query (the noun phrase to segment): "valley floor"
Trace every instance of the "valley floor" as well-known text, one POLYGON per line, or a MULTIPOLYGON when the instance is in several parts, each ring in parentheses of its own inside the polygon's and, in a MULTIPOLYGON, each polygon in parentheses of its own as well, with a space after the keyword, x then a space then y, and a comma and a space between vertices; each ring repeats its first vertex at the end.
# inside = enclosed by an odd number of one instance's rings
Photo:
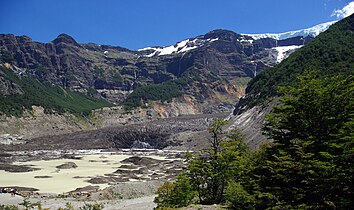
POLYGON ((9 193, 0 193, 0 205, 15 205, 22 209, 24 201, 34 204, 39 203, 41 207, 56 210, 64 207, 69 204, 76 209, 85 205, 92 204, 100 204, 106 209, 152 209, 156 206, 153 202, 156 189, 165 181, 172 179, 183 166, 182 159, 178 158, 182 152, 174 151, 148 150, 121 150, 114 152, 101 151, 97 150, 73 150, 69 152, 50 151, 17 152, 14 159, 22 162, 15 162, 11 164, 2 162, 0 165, 2 179, 0 183, 2 188, 18 189, 19 195, 13 196, 9 193), (92 164, 91 168, 94 173, 105 173, 101 175, 86 174, 88 177, 79 177, 75 176, 80 170, 87 172, 90 163, 92 164), (70 161, 77 164, 77 168, 62 168, 53 172, 57 164, 66 163, 70 161), (66 183, 72 183, 66 186, 67 191, 63 193, 59 193, 55 190, 57 185, 62 189, 66 183), (16 179, 19 179, 16 185, 10 182, 16 179), (8 185, 2 181, 7 180, 8 176, 8 185), (64 183, 62 179, 70 179, 64 183), (61 172, 65 176, 58 176, 61 172), (33 186, 43 187, 39 189, 33 186), (32 171, 35 167, 38 170, 32 171), (39 184, 44 181, 44 185, 39 184), (49 192, 51 188, 53 192, 49 192))
POLYGON ((9 205, 14 204, 23 207, 19 204, 26 200, 32 204, 39 203, 45 208, 53 209, 64 208, 68 203, 76 209, 86 204, 102 204, 105 209, 153 209, 155 205, 153 201, 156 189, 165 181, 172 180, 185 165, 182 159, 184 151, 204 149, 209 144, 207 128, 214 117, 227 117, 227 113, 183 116, 137 124, 70 133, 52 136, 46 136, 29 139, 25 137, 20 139, 14 138, 16 142, 6 141, 0 142, 0 173, 6 182, 0 182, 0 187, 9 187, 18 190, 22 196, 13 197, 9 194, 1 194, 0 205, 9 205), (160 135, 164 144, 159 144, 161 149, 121 149, 135 145, 146 145, 137 139, 149 141, 148 137, 150 133, 160 135), (44 190, 44 186, 55 182, 61 173, 72 177, 71 186, 62 193, 63 189, 56 191, 44 190), (83 169, 84 165, 94 169, 102 174, 90 174, 73 176, 83 169), (43 181, 47 183, 42 185, 35 183, 43 181), (79 186, 75 185, 75 181, 82 184, 79 186), (30 179, 36 184, 31 185, 30 179), (57 168, 64 165, 64 169, 57 168), (74 163, 76 167, 70 168, 74 163))

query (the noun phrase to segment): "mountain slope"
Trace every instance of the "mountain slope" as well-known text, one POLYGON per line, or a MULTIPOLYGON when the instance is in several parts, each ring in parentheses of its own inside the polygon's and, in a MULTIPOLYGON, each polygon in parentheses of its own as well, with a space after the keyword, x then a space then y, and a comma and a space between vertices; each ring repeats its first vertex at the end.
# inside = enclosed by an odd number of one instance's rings
POLYGON ((296 79, 296 75, 301 74, 303 71, 313 69, 318 70, 322 76, 329 76, 339 73, 350 74, 354 74, 354 52, 353 48, 354 44, 354 38, 353 34, 354 26, 354 19, 353 15, 345 19, 344 19, 330 27, 329 29, 318 36, 305 47, 301 48, 280 64, 270 69, 265 70, 250 82, 246 90, 247 94, 246 98, 244 101, 245 104, 254 105, 258 104, 264 101, 268 98, 276 95, 276 87, 280 85, 288 85, 293 83, 296 79))
POLYGON ((272 108, 277 104, 277 86, 285 86, 295 84, 297 80, 297 76, 302 74, 305 70, 317 70, 320 77, 329 77, 337 74, 354 75, 354 35, 354 14, 333 25, 326 31, 321 34, 305 46, 292 54, 282 62, 276 66, 265 70, 251 80, 247 88, 245 97, 238 103, 234 113, 236 116, 232 118, 233 123, 243 129, 252 146, 255 147, 259 145, 261 141, 267 140, 261 133, 261 127, 263 126, 265 115, 270 112, 272 108))
MULTIPOLYGON (((61 113, 68 112, 77 115, 89 115, 91 110, 112 105, 106 101, 91 98, 81 93, 71 91, 71 90, 63 88, 59 86, 41 82, 34 78, 16 75, 11 69, 0 65, 0 77, 6 80, 12 88, 8 89, 15 92, 9 92, 0 95, 0 109, 1 113, 11 116, 21 116, 25 110, 32 110, 32 106, 39 106, 43 107, 45 112, 50 113, 56 112, 57 113, 61 113)), ((6 91, 6 89, 2 87, 1 92, 6 91)))
MULTIPOLYGON (((101 99, 102 98, 117 104, 122 103, 130 108, 146 105, 151 106, 151 101, 170 102, 174 97, 178 103, 192 104, 195 113, 206 113, 223 111, 232 109, 233 105, 243 93, 247 81, 266 68, 273 66, 285 58, 294 51, 314 38, 306 34, 281 40, 270 38, 255 39, 248 35, 244 35, 225 30, 215 30, 203 35, 182 41, 173 46, 161 47, 152 47, 135 51, 124 48, 105 45, 87 44, 79 44, 70 36, 62 34, 49 43, 41 43, 32 41, 29 37, 6 34, 0 35, 0 51, 2 63, 10 63, 20 68, 20 72, 27 77, 36 78, 39 82, 52 84, 101 99), (178 87, 179 91, 173 91, 178 87)), ((5 77, 1 77, 0 86, 6 87, 6 94, 13 94, 17 91, 5 77)))

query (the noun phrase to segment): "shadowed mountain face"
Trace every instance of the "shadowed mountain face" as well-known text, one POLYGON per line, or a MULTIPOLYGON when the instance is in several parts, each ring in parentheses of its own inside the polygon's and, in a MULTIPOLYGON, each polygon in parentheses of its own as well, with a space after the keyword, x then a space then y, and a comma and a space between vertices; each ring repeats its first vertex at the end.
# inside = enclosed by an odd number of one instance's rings
MULTIPOLYGON (((313 37, 293 37, 283 40, 277 40, 270 38, 253 39, 251 36, 238 34, 228 30, 214 30, 204 35, 182 41, 173 46, 163 47, 152 47, 135 51, 120 47, 92 44, 78 44, 70 35, 62 34, 49 43, 34 42, 28 36, 16 36, 9 34, 0 34, 0 46, 3 63, 7 62, 19 67, 18 76, 25 76, 37 78, 42 82, 47 82, 76 91, 85 93, 98 98, 105 98, 112 102, 123 102, 131 91, 143 86, 162 83, 180 78, 184 78, 186 82, 181 88, 181 100, 186 97, 192 97, 198 103, 209 102, 207 106, 202 108, 202 112, 207 112, 225 102, 225 97, 229 108, 241 95, 248 78, 252 78, 264 69, 274 65, 296 49, 311 40, 313 37), (297 46, 292 48, 287 46, 297 46)), ((0 77, 0 86, 8 87, 5 95, 21 91, 16 89, 16 84, 11 85, 7 80, 0 77)))

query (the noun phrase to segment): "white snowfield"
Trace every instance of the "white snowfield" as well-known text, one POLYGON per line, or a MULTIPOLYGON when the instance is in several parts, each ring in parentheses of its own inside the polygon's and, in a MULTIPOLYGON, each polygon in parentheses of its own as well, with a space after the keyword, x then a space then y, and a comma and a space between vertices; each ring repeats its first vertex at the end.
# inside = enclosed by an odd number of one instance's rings
POLYGON ((179 42, 175 45, 168 46, 164 47, 148 47, 137 50, 139 51, 154 50, 153 52, 145 56, 147 57, 151 57, 157 55, 161 56, 162 55, 167 55, 175 53, 179 53, 186 52, 188 51, 204 45, 206 42, 210 43, 218 40, 218 38, 212 39, 202 40, 204 39, 200 39, 196 38, 198 39, 189 39, 179 42))
POLYGON ((247 35, 252 37, 255 40, 263 38, 272 38, 278 40, 282 40, 294 37, 300 36, 304 37, 309 36, 315 37, 322 32, 326 30, 333 24, 337 22, 338 21, 330 21, 332 22, 328 22, 320 24, 319 24, 310 28, 299 30, 292 31, 281 33, 274 33, 254 34, 244 34, 242 35, 247 35))
POLYGON ((277 57, 276 62, 279 63, 286 58, 287 58, 290 53, 288 52, 296 49, 297 49, 303 46, 304 45, 297 46, 299 45, 293 45, 289 46, 283 46, 271 48, 277 51, 277 57))
MULTIPOLYGON (((300 30, 292 31, 281 33, 275 33, 253 34, 240 34, 244 36, 237 40, 238 41, 244 43, 248 42, 249 44, 253 44, 253 41, 258 39, 265 38, 272 38, 278 40, 282 40, 294 37, 300 36, 305 37, 310 36, 315 37, 322 32, 326 30, 333 24, 338 21, 331 21, 333 22, 322 23, 310 28, 300 30)), ((148 57, 167 55, 181 53, 189 51, 195 49, 204 45, 207 43, 213 42, 218 40, 218 38, 212 39, 206 39, 197 38, 193 39, 189 39, 181 41, 174 45, 162 47, 148 47, 137 50, 140 51, 146 51, 150 49, 151 53, 144 56, 148 57)), ((287 47, 280 47, 272 48, 278 51, 277 63, 286 57, 286 52, 298 48, 302 46, 289 46, 287 47)))

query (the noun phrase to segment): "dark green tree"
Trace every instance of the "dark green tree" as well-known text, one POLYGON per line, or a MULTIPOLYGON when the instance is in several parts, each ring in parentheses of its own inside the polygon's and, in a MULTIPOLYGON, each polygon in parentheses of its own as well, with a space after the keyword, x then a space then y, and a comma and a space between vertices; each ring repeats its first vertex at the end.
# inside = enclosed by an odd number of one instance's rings
POLYGON ((265 161, 256 171, 260 179, 260 189, 266 199, 262 208, 275 207, 282 209, 290 208, 301 209, 347 209, 352 205, 353 189, 352 185, 353 175, 353 129, 354 99, 354 77, 335 76, 330 78, 318 78, 316 72, 311 71, 299 77, 299 81, 295 87, 283 87, 278 90, 283 96, 280 101, 280 105, 274 108, 272 112, 267 118, 267 122, 264 129, 266 135, 274 141, 274 145, 267 150, 264 157, 265 161))
POLYGON ((210 141, 211 143, 211 148, 204 150, 199 154, 195 155, 190 161, 189 167, 186 172, 190 178, 192 183, 197 190, 199 199, 202 204, 217 204, 225 201, 225 191, 230 181, 235 181, 239 183, 244 182, 244 175, 246 174, 249 157, 249 151, 247 145, 245 144, 243 136, 238 129, 232 129, 225 133, 225 129, 224 126, 229 122, 222 119, 214 119, 209 130, 211 137, 210 141))
POLYGON ((222 149, 221 145, 223 138, 223 128, 227 123, 227 121, 222 119, 215 119, 208 130, 211 135, 210 143, 212 148, 204 150, 199 154, 195 155, 191 160, 190 158, 190 164, 187 171, 188 175, 191 179, 192 183, 197 190, 199 199, 202 204, 212 204, 219 203, 222 201, 225 188, 227 184, 227 177, 228 163, 223 161, 220 154, 222 149))

